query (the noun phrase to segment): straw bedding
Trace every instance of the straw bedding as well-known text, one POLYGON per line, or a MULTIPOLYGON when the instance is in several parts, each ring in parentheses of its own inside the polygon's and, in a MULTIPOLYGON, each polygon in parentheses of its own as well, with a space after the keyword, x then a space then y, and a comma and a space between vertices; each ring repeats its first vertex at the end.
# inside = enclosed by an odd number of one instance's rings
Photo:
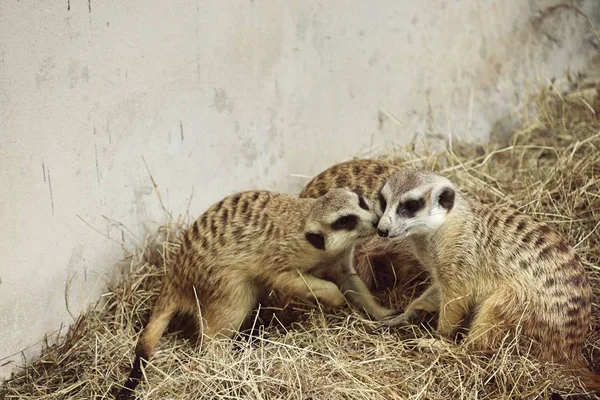
MULTIPOLYGON (((540 363, 509 342, 495 355, 472 354, 462 348, 414 348, 415 338, 432 336, 428 326, 383 331, 375 329, 362 312, 347 307, 334 311, 291 302, 285 307, 275 299, 251 319, 247 330, 233 341, 218 342, 205 351, 200 351, 195 334, 183 318, 175 322, 160 342, 140 387, 143 399, 376 399, 541 398, 573 398, 586 394, 577 380, 563 373, 560 367, 540 363)), ((445 153, 406 152, 403 158, 387 155, 391 161, 438 171, 455 181, 463 191, 488 203, 503 202, 548 222, 565 235, 576 248, 588 269, 595 293, 591 329, 584 353, 593 366, 600 367, 600 335, 598 302, 600 273, 600 89, 578 87, 565 94, 546 89, 524 113, 522 128, 514 133, 509 146, 451 143, 445 153)), ((127 260, 128 265, 119 282, 110 288, 101 301, 79 317, 59 343, 45 349, 40 359, 3 384, 0 399, 89 399, 110 397, 129 372, 137 333, 147 320, 166 268, 178 249, 178 233, 188 222, 183 220, 168 223, 147 237, 145 244, 127 260)), ((418 282, 414 287, 394 286, 380 289, 378 294, 384 303, 404 307, 423 285, 418 282)))

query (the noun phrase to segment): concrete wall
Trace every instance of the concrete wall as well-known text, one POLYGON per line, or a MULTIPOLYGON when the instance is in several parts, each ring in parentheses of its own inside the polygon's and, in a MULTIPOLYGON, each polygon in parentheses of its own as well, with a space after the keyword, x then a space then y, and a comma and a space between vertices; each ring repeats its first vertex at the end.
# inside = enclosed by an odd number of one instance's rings
MULTIPOLYGON (((242 189, 259 188, 296 192, 308 181, 289 174, 313 175, 334 162, 394 143, 402 144, 427 132, 452 133, 468 140, 488 140, 491 127, 513 111, 525 84, 560 75, 567 66, 580 71, 595 53, 587 20, 568 10, 541 20, 539 10, 552 4, 547 1, 499 0, 360 1, 272 0, 169 1, 153 0, 104 1, 67 0, 44 2, 26 0, 0 2, 0 255, 0 363, 5 377, 22 357, 36 356, 44 336, 73 321, 64 301, 75 316, 88 301, 98 299, 123 252, 121 246, 132 247, 148 225, 163 218, 144 160, 159 187, 166 207, 176 214, 183 213, 194 188, 191 212, 195 216, 221 197, 242 189)), ((598 0, 580 3, 580 7, 590 13, 598 0)))

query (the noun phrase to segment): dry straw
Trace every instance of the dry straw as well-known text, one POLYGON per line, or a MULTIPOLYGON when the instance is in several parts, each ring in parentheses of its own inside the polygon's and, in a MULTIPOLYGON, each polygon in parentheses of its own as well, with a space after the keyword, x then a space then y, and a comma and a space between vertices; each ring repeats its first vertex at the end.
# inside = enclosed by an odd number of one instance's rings
MULTIPOLYGON (((560 367, 539 363, 507 342, 503 350, 492 356, 473 355, 462 348, 414 348, 415 338, 432 336, 425 327, 377 332, 361 312, 347 308, 335 312, 293 303, 283 310, 263 310, 258 316, 273 323, 265 327, 259 324, 261 318, 250 321, 251 332, 239 336, 236 341, 219 343, 204 352, 199 351, 194 334, 177 334, 186 324, 177 324, 165 335, 145 372, 145 382, 140 386, 142 399, 472 399, 519 399, 547 397, 555 393, 564 397, 584 394, 579 382, 563 373, 560 367)), ((547 90, 537 99, 535 119, 525 120, 522 129, 515 132, 508 147, 453 143, 446 153, 437 154, 411 152, 409 158, 387 157, 393 161, 439 171, 453 180, 467 193, 489 203, 503 202, 546 221, 563 233, 576 248, 588 269, 595 291, 592 328, 584 354, 596 366, 600 341, 598 298, 600 291, 600 124, 600 100, 596 88, 578 88, 566 95, 547 90)), ((5 383, 0 396, 9 399, 89 399, 109 397, 128 373, 139 328, 147 319, 165 270, 178 248, 178 233, 184 224, 172 222, 157 230, 130 260, 129 270, 98 304, 80 316, 60 343, 45 350, 40 359, 5 383)), ((415 291, 400 286, 379 292, 382 301, 404 307, 415 291)))

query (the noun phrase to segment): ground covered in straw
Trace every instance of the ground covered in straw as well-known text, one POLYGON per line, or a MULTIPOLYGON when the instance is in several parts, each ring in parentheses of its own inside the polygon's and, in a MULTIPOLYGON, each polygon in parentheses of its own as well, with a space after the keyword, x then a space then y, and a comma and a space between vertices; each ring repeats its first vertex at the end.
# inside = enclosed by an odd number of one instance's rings
MULTIPOLYGON (((181 320, 164 336, 146 371, 146 380, 141 386, 143 399, 375 399, 542 398, 560 394, 563 398, 579 396, 585 392, 576 380, 565 375, 558 366, 543 365, 524 354, 517 355, 510 344, 493 356, 472 354, 460 347, 445 349, 414 347, 415 338, 432 336, 426 327, 379 331, 359 311, 346 308, 335 312, 296 304, 284 310, 264 310, 248 324, 251 329, 232 342, 218 343, 206 352, 200 352, 194 335, 181 320), (258 322, 271 319, 274 323, 264 326, 258 322)), ((467 193, 489 203, 502 202, 547 221, 564 234, 577 249, 589 271, 595 294, 592 327, 584 353, 593 366, 600 367, 600 336, 598 300, 600 293, 600 124, 600 99, 596 88, 578 88, 566 95, 550 90, 541 96, 521 130, 515 132, 508 147, 497 145, 482 146, 452 143, 446 153, 410 152, 410 157, 393 161, 439 171, 453 180, 467 193)), ((5 383, 0 392, 0 399, 88 399, 109 397, 129 372, 137 334, 147 319, 162 279, 164 269, 178 249, 178 233, 183 224, 171 223, 160 228, 130 260, 127 273, 103 298, 101 302, 80 317, 60 343, 46 349, 39 360, 5 383)), ((378 292, 384 303, 405 307, 418 288, 392 287, 378 292)))

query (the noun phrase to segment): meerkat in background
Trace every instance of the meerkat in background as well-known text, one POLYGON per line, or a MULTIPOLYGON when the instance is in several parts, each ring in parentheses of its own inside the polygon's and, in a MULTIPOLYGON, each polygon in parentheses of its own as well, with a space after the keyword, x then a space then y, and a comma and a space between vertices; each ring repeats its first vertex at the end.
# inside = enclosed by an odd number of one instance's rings
MULTIPOLYGON (((124 399, 129 397, 141 377, 141 363, 149 358, 170 321, 177 312, 200 314, 200 324, 204 338, 232 337, 263 296, 274 287, 291 295, 317 299, 331 307, 341 306, 344 302, 343 294, 335 283, 317 278, 313 274, 320 270, 341 269, 341 265, 351 262, 353 244, 361 238, 375 235, 378 217, 361 197, 346 189, 337 189, 317 199, 302 199, 265 191, 248 191, 229 196, 208 209, 185 233, 179 253, 172 267, 167 273, 165 283, 148 324, 142 331, 136 347, 134 364, 128 380, 117 398, 124 399)), ((339 283, 344 290, 351 285, 343 274, 338 274, 339 283)))
MULTIPOLYGON (((398 313, 397 310, 381 306, 371 294, 374 278, 372 267, 375 261, 380 261, 389 266, 397 279, 409 281, 423 272, 421 267, 413 256, 408 242, 403 238, 396 240, 387 240, 375 236, 356 244, 354 266, 348 275, 355 280, 355 293, 345 293, 351 301, 364 309, 369 316, 377 321, 398 313)), ((364 197, 371 203, 380 217, 386 208, 385 200, 380 195, 381 190, 387 179, 394 173, 403 170, 399 166, 386 162, 370 159, 356 159, 334 165, 313 178, 300 193, 300 198, 316 198, 325 194, 331 189, 336 188, 346 187, 364 197)))
POLYGON ((492 208, 462 196, 449 180, 434 173, 415 170, 405 170, 391 176, 380 192, 388 204, 378 226, 378 235, 389 238, 406 237, 410 243, 414 254, 432 276, 433 284, 400 315, 384 322, 386 326, 404 325, 415 321, 423 311, 435 312, 439 310, 438 331, 441 336, 451 338, 467 313, 474 313, 466 340, 467 345, 479 350, 493 350, 498 348, 507 334, 519 330, 521 335, 534 341, 533 354, 543 360, 557 362, 567 366, 573 374, 579 375, 589 390, 600 391, 600 377, 587 369, 581 352, 590 323, 592 292, 585 269, 575 251, 561 235, 546 224, 518 212, 497 207, 492 208))

